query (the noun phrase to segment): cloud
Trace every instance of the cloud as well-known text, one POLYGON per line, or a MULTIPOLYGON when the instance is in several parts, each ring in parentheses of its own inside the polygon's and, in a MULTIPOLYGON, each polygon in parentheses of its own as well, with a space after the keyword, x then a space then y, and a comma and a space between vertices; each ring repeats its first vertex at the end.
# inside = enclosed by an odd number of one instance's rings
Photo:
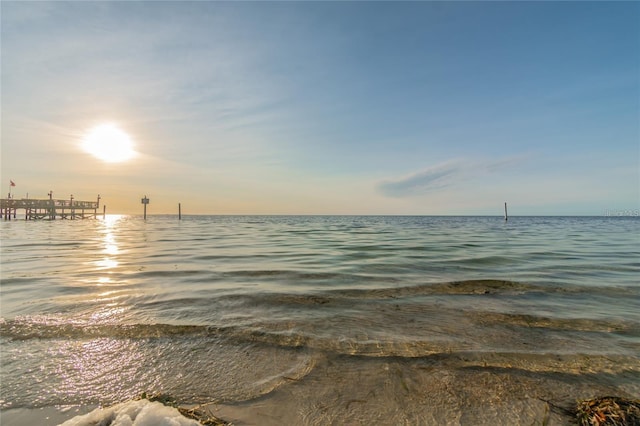
POLYGON ((457 159, 443 162, 406 176, 381 182, 377 186, 377 190, 384 195, 397 198, 418 196, 437 191, 445 188, 459 185, 483 174, 500 172, 525 158, 520 156, 489 160, 479 160, 457 159))
POLYGON ((452 185, 461 174, 463 166, 461 162, 457 160, 443 163, 430 167, 422 171, 397 179, 384 181, 377 185, 377 189, 384 195, 395 197, 402 197, 422 194, 441 189, 452 185))

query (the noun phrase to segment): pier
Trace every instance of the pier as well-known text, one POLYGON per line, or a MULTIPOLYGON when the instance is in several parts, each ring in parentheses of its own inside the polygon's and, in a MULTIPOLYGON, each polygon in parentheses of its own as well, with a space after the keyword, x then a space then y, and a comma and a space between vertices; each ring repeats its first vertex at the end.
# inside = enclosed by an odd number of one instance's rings
MULTIPOLYGON (((86 201, 74 200, 73 196, 66 200, 58 199, 53 199, 51 192, 48 199, 34 199, 24 198, 20 199, 8 198, 0 199, 0 217, 5 220, 16 220, 20 218, 24 218, 24 220, 43 220, 70 219, 68 220, 80 219, 97 218, 100 205, 100 196, 97 197, 97 201, 86 201), (17 214, 23 209, 24 213, 17 214)), ((101 214, 104 216, 106 209, 101 214)))

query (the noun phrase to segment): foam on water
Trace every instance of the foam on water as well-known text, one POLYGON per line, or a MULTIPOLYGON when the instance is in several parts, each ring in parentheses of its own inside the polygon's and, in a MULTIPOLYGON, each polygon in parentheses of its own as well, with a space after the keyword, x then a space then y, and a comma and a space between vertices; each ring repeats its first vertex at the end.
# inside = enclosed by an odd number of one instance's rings
POLYGON ((159 402, 153 402, 143 399, 118 404, 105 408, 99 408, 87 414, 75 417, 61 424, 61 426, 93 426, 98 425, 121 426, 200 426, 198 421, 184 417, 176 408, 166 406, 159 402))

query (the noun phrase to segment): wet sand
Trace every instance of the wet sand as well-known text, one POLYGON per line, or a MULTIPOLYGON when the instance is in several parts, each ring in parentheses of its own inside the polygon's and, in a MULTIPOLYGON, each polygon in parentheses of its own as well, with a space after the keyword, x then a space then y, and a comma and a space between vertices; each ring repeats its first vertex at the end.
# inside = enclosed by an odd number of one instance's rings
POLYGON ((320 424, 450 424, 567 424, 571 419, 567 412, 575 407, 577 400, 592 398, 598 395, 638 395, 640 391, 640 365, 625 364, 625 360, 607 359, 603 357, 563 357, 549 358, 496 354, 462 355, 440 356, 416 359, 396 358, 367 359, 356 362, 348 356, 333 357, 319 362, 307 377, 290 383, 261 398, 243 403, 211 405, 211 411, 220 417, 239 425, 320 424))

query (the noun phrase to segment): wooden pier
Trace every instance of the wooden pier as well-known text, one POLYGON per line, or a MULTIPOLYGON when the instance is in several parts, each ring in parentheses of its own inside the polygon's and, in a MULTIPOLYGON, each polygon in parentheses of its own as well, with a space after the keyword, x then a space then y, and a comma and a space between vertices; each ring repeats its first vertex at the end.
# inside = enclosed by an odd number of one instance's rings
MULTIPOLYGON (((75 201, 72 195, 70 199, 63 200, 59 199, 53 199, 51 193, 48 199, 32 199, 26 198, 20 199, 8 198, 0 199, 0 217, 5 220, 16 220, 20 218, 24 218, 24 220, 38 220, 42 219, 46 220, 67 219, 71 220, 80 219, 97 218, 100 205, 100 196, 98 196, 97 201, 75 201), (24 210, 24 214, 18 214, 18 210, 24 210)), ((100 213, 104 216, 105 212, 100 213)))

